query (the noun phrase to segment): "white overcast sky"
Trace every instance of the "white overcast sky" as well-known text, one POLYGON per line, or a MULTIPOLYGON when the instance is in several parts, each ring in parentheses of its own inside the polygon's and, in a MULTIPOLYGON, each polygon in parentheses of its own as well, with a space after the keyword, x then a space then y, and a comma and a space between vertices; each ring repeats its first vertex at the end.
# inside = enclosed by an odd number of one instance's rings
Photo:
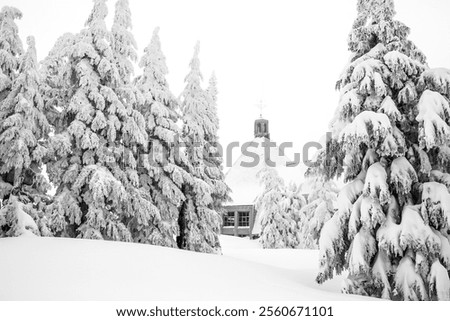
MULTIPOLYGON (((263 113, 270 122, 271 138, 277 142, 294 142, 295 150, 301 152, 302 145, 308 141, 320 139, 325 133, 338 101, 338 95, 334 89, 336 80, 349 58, 346 39, 356 14, 356 0, 147 0, 130 0, 134 32, 140 56, 149 42, 154 28, 159 26, 162 45, 169 69, 168 81, 175 96, 182 91, 194 45, 197 40, 201 41, 200 59, 205 85, 212 71, 217 72, 219 95, 220 138, 223 146, 232 141, 246 142, 253 139, 253 122, 260 114, 255 104, 262 98, 268 106, 263 113)), ((91 0, 0 0, 0 4, 15 6, 23 12, 24 16, 18 23, 23 42, 28 35, 35 35, 39 60, 43 59, 59 36, 66 32, 77 32, 82 29, 93 5, 91 0)), ((430 67, 450 67, 450 0, 396 0, 397 19, 403 22, 411 28, 411 38, 427 56, 430 67)), ((115 0, 109 0, 109 26, 114 12, 115 0)))

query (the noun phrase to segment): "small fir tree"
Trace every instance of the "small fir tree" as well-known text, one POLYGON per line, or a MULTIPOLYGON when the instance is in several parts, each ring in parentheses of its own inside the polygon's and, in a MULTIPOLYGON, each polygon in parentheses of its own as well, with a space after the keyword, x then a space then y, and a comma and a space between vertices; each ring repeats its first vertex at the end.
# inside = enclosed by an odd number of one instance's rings
POLYGON ((264 167, 258 174, 263 191, 256 201, 256 209, 261 221, 261 228, 260 241, 263 247, 267 249, 290 248, 297 248, 300 244, 300 232, 299 228, 300 210, 306 203, 302 195, 300 195, 299 188, 293 184, 286 188, 282 179, 278 174, 275 169, 268 167, 264 167))
POLYGON ((311 177, 306 180, 312 189, 308 197, 308 204, 301 209, 300 218, 301 248, 317 249, 321 231, 324 225, 334 214, 337 197, 338 189, 333 181, 326 181, 321 177, 311 177))
POLYGON ((330 147, 330 141, 325 141, 325 147, 319 150, 314 157, 312 166, 306 171, 305 176, 307 185, 310 191, 308 195, 308 204, 302 209, 301 213, 300 226, 302 238, 301 247, 314 249, 318 248, 318 244, 321 231, 324 225, 333 215, 336 209, 337 195, 339 191, 336 185, 335 181, 327 179, 327 175, 332 167, 326 162, 327 152, 330 147))

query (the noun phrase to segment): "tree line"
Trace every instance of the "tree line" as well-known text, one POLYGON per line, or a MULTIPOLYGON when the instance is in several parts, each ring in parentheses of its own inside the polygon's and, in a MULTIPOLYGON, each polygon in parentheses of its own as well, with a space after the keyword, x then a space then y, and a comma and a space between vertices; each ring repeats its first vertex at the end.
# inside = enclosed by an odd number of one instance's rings
POLYGON ((131 31, 131 15, 128 0, 116 0, 112 28, 108 29, 104 21, 109 11, 104 0, 96 0, 83 29, 79 33, 62 35, 44 60, 38 64, 33 36, 27 38, 27 50, 23 49, 15 20, 22 17, 22 13, 14 7, 3 7, 0 17, 0 236, 36 235, 138 242, 210 253, 221 253, 219 234, 224 201, 228 200, 229 189, 224 182, 221 157, 217 155, 217 133, 219 122, 217 115, 217 84, 215 76, 211 76, 207 88, 203 90, 199 59, 199 43, 195 48, 189 72, 185 79, 185 88, 178 99, 170 90, 166 78, 168 72, 157 29, 153 33, 151 40, 139 62, 141 73, 133 78, 133 63, 137 61, 136 43, 131 31), (197 146, 194 151, 181 150, 176 156, 173 147, 180 142, 197 146), (54 196, 48 193, 53 186, 54 196))

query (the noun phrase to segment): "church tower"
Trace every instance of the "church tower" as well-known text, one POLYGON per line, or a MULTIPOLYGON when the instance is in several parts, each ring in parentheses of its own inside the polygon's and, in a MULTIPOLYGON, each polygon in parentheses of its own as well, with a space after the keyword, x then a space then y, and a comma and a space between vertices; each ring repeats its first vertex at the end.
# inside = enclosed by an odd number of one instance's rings
POLYGON ((224 205, 225 210, 222 214, 222 222, 221 233, 225 235, 242 236, 247 236, 254 237, 260 235, 261 231, 261 217, 266 214, 256 211, 256 203, 263 190, 258 173, 270 163, 266 162, 270 160, 273 164, 274 169, 285 182, 293 181, 298 182, 302 181, 305 170, 295 166, 291 166, 291 164, 297 165, 288 158, 280 147, 275 144, 266 145, 267 140, 270 140, 269 125, 269 121, 263 118, 262 109, 266 106, 261 102, 256 106, 261 110, 259 119, 254 120, 254 138, 242 153, 225 175, 225 181, 231 190, 231 200, 227 201, 224 205))
POLYGON ((269 123, 268 120, 261 118, 254 121, 254 134, 255 138, 263 137, 269 139, 270 139, 269 127, 269 123))
POLYGON ((257 105, 258 109, 260 109, 260 118, 254 121, 254 138, 258 138, 262 137, 270 140, 269 125, 269 124, 268 120, 264 119, 263 120, 262 112, 265 107, 266 109, 266 105, 263 102, 261 99, 257 105))

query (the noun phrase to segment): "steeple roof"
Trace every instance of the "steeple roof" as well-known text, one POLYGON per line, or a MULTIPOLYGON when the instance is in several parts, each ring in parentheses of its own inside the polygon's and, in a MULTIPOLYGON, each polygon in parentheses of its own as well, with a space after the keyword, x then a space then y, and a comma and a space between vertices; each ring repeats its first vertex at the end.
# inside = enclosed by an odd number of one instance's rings
POLYGON ((224 205, 254 205, 257 198, 262 191, 257 174, 265 166, 273 166, 287 185, 292 181, 298 184, 304 181, 303 175, 305 171, 304 166, 296 165, 294 167, 292 161, 286 156, 282 154, 278 146, 269 148, 266 143, 271 141, 265 137, 256 137, 248 146, 225 175, 225 181, 232 191, 231 194, 232 201, 224 205))

